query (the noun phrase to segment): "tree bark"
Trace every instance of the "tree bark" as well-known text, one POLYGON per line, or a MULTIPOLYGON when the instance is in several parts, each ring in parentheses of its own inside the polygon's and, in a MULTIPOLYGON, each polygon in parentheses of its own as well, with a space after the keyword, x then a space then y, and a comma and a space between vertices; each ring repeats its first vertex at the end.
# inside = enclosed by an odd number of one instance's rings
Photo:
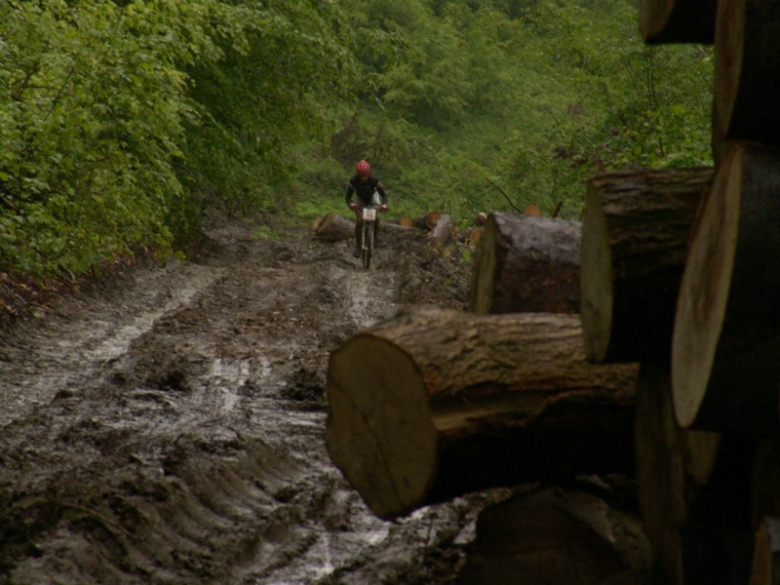
POLYGON ((690 43, 713 44, 715 36, 715 27, 717 8, 717 0, 640 0, 639 7, 640 32, 645 42, 652 44, 677 43, 690 43))
POLYGON ((469 293, 469 310, 478 314, 532 312, 545 312, 578 313, 580 304, 579 292, 581 223, 577 222, 516 214, 494 213, 489 216, 475 253, 469 293))
POLYGON ((698 490, 709 481, 715 464, 721 440, 721 434, 679 428, 674 413, 669 369, 667 365, 646 364, 641 365, 636 390, 635 434, 637 494, 642 522, 653 552, 653 574, 655 583, 666 585, 685 585, 685 559, 693 555, 690 547, 684 548, 682 539, 692 502, 698 490))
POLYGON ((399 314, 352 337, 331 354, 328 372, 329 414, 326 437, 330 456, 377 516, 387 519, 404 515, 421 506, 483 488, 518 484, 524 481, 571 477, 583 473, 633 471, 632 414, 637 365, 597 366, 587 363, 582 352, 580 320, 576 315, 532 314, 477 316, 457 311, 425 307, 399 314))
POLYGON ((780 149, 736 146, 730 150, 717 173, 711 193, 704 205, 695 229, 680 289, 673 338, 672 365, 674 402, 677 419, 682 426, 719 431, 734 429, 757 431, 763 428, 776 428, 780 419, 778 404, 780 384, 780 306, 774 293, 780 289, 780 181, 780 149))
POLYGON ((441 214, 435 225, 430 231, 428 235, 429 240, 438 245, 445 245, 452 238, 455 227, 454 221, 450 215, 446 214, 441 214))
POLYGON ((716 139, 737 140, 749 140, 776 145, 780 143, 780 110, 777 106, 777 96, 780 92, 780 74, 776 65, 780 57, 780 4, 772 0, 722 0, 718 5, 715 41, 716 45, 715 55, 714 114, 720 118, 712 125, 723 135, 716 139))
POLYGON ((624 171, 596 175, 588 181, 582 235, 581 307, 586 355, 594 362, 670 361, 675 305, 685 263, 692 226, 701 201, 710 189, 714 175, 712 167, 691 169, 624 171))
POLYGON ((466 564, 455 581, 456 585, 605 585, 632 585, 646 582, 649 562, 649 551, 637 519, 605 499, 575 486, 571 489, 549 488, 519 494, 483 510, 478 517, 475 540, 467 547, 466 564))

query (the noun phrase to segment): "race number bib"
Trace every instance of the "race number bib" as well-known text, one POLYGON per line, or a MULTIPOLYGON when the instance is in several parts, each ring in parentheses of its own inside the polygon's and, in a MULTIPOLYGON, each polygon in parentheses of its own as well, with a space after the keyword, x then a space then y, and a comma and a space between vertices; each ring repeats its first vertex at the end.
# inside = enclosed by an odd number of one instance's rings
POLYGON ((362 211, 362 217, 364 221, 375 221, 376 219, 376 209, 370 208, 364 208, 362 211))

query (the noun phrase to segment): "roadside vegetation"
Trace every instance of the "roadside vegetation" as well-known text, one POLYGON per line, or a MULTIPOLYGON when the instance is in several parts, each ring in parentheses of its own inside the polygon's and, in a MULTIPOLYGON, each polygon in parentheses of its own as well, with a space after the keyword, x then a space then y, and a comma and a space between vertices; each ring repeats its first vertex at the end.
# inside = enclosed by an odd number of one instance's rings
POLYGON ((584 178, 598 171, 638 166, 664 167, 710 165, 711 49, 699 46, 645 47, 639 38, 635 5, 625 0, 266 0, 0 0, 0 277, 59 278, 94 273, 140 254, 170 255, 198 234, 203 210, 213 206, 236 218, 260 212, 306 217, 343 209, 343 191, 355 161, 366 156, 389 190, 393 212, 414 215, 436 208, 468 223, 477 211, 510 210, 534 203, 548 214, 561 201, 563 217, 580 217, 584 178))

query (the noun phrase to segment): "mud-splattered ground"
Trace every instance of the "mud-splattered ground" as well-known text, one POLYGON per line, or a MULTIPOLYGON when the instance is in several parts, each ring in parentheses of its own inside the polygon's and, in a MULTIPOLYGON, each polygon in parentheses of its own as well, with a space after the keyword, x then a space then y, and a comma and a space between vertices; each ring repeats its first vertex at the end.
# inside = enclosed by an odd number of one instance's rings
POLYGON ((469 267, 456 248, 449 255, 429 249, 421 238, 388 234, 371 271, 366 272, 350 254, 349 242, 321 243, 312 240, 305 225, 269 225, 276 237, 258 237, 260 223, 215 225, 208 233, 211 243, 199 257, 135 271, 87 294, 67 295, 40 305, 31 315, 0 328, 0 584, 301 584, 448 583, 458 570, 484 494, 421 510, 400 522, 384 522, 374 517, 328 459, 324 445, 326 371, 329 352, 354 332, 412 302, 465 308, 469 267))

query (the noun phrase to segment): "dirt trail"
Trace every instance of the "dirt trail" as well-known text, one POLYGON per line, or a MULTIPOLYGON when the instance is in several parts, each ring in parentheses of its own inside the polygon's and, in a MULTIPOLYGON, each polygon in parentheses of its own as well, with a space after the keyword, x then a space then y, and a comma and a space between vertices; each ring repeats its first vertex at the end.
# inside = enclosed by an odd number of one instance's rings
POLYGON ((464 307, 467 266, 431 250, 414 238, 389 236, 368 274, 351 257, 348 243, 318 244, 300 227, 279 228, 281 239, 253 239, 253 225, 225 224, 210 231, 211 250, 195 260, 170 262, 165 268, 140 269, 98 292, 58 299, 40 312, 0 331, 0 583, 27 584, 299 584, 447 583, 456 571, 484 496, 478 495, 422 510, 396 523, 376 519, 328 460, 324 445, 325 405, 323 394, 329 352, 356 331, 414 301, 464 307))

